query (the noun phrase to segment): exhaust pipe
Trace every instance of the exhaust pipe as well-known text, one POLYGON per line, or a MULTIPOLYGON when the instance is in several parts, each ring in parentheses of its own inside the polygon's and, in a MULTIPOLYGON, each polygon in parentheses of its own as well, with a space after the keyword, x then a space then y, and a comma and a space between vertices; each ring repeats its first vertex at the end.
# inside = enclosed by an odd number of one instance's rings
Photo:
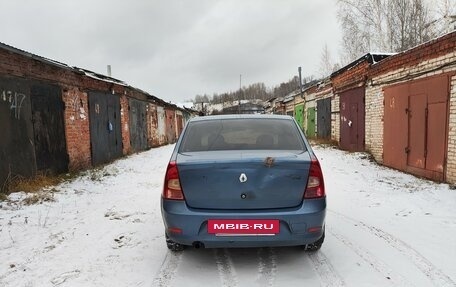
POLYGON ((194 243, 192 244, 195 249, 205 248, 204 247, 204 243, 197 241, 196 242, 192 242, 194 243))

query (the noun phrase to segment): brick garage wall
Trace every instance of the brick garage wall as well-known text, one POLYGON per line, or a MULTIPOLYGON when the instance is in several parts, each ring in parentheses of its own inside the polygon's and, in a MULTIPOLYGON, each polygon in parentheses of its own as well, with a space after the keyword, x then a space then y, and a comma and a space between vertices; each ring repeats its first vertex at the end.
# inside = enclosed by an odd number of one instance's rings
POLYGON ((120 98, 120 104, 121 108, 120 112, 121 116, 121 122, 122 132, 121 130, 122 138, 123 153, 124 155, 132 153, 131 152, 130 136, 129 119, 129 103, 128 98, 124 95, 123 94, 120 98))
POLYGON ((353 88, 363 85, 367 78, 367 75, 369 70, 370 64, 366 58, 354 66, 345 70, 338 74, 331 76, 331 80, 334 92, 337 93, 353 88))
POLYGON ((450 54, 454 54, 456 45, 456 31, 444 36, 433 40, 409 50, 403 52, 387 58, 375 65, 373 65, 369 71, 369 78, 374 78, 382 75, 389 74, 393 71, 406 71, 410 69, 413 72, 418 72, 427 68, 431 64, 437 62, 445 62, 442 59, 446 58, 450 54))
POLYGON ((351 67, 338 73, 337 72, 331 76, 332 91, 331 110, 331 138, 333 141, 340 142, 340 93, 345 91, 351 89, 364 86, 366 81, 369 70, 371 66, 366 56, 351 67))
POLYGON ((65 109, 64 113, 67 150, 69 157, 69 170, 76 170, 85 169, 91 167, 91 156, 90 133, 88 103, 88 91, 95 91, 112 93, 120 95, 121 107, 121 122, 122 130, 123 154, 130 153, 129 122, 128 97, 138 98, 144 100, 150 100, 149 95, 137 89, 114 82, 100 80, 92 77, 86 76, 83 72, 75 70, 63 64, 55 63, 34 55, 12 48, 4 48, 0 47, 0 74, 19 77, 27 81, 38 80, 45 83, 57 85, 61 87, 62 91, 62 98, 65 103, 65 109))
POLYGON ((182 111, 178 110, 176 110, 175 115, 175 125, 176 139, 178 139, 180 135, 184 125, 183 120, 183 116, 182 111))
POLYGON ((73 86, 79 86, 73 83, 80 83, 80 76, 71 71, 70 69, 63 66, 46 64, 38 60, 2 49, 0 49, 0 72, 8 75, 20 77, 26 79, 35 79, 48 81, 49 83, 60 84, 65 84, 73 86))
POLYGON ((71 86, 63 86, 62 96, 65 103, 65 109, 64 113, 67 150, 69 157, 69 170, 72 171, 89 168, 91 165, 91 155, 90 134, 88 108, 88 97, 86 92, 82 92, 79 88, 71 86))
MULTIPOLYGON (((424 78, 445 73, 456 73, 456 32, 455 32, 397 55, 392 56, 373 66, 369 74, 369 79, 366 88, 366 148, 374 157, 379 163, 383 163, 383 128, 384 106, 384 95, 383 90, 386 86, 424 78)), ((448 142, 448 152, 446 177, 448 182, 456 182, 456 76, 452 76, 450 83, 449 123, 448 142)))
POLYGON ((165 106, 165 116, 166 130, 166 134, 167 142, 170 143, 175 143, 177 139, 176 131, 175 126, 175 110, 170 108, 169 106, 165 106))
MULTIPOLYGON (((447 181, 452 183, 456 183, 456 75, 451 78, 449 113, 449 122, 448 141, 447 170, 446 177, 447 181)), ((456 58, 456 55, 453 55, 453 58, 456 58)), ((453 70, 456 71, 456 68, 453 70)))
POLYGON ((155 104, 149 103, 147 109, 147 117, 148 135, 147 140, 148 138, 148 143, 149 147, 154 147, 159 146, 160 141, 159 139, 158 124, 157 107, 155 104))
MULTIPOLYGON (((366 150, 372 154, 377 162, 383 163, 383 128, 384 106, 384 97, 383 88, 389 85, 368 85, 366 88, 366 150)), ((450 96, 449 124, 448 141, 447 175, 447 181, 452 182, 456 182, 456 76, 451 77, 450 96)), ((400 69, 383 77, 381 76, 374 78, 376 81, 391 80, 393 75, 398 78, 400 78, 411 73, 408 70, 400 69)), ((445 69, 438 72, 431 72, 415 78, 413 80, 429 77, 451 71, 450 69, 445 69)), ((456 55, 448 55, 440 58, 445 61, 451 58, 455 61, 456 55)), ((433 69, 435 65, 430 64, 427 69, 433 69)), ((401 81, 397 83, 404 83, 407 81, 401 81)), ((456 72, 456 66, 452 71, 456 72)))
MULTIPOLYGON (((299 94, 295 96, 294 99, 294 104, 295 106, 301 104, 305 102, 305 99, 302 98, 300 94, 299 94)), ((304 95, 303 95, 304 97, 306 96, 304 95)))
POLYGON ((287 113, 292 112, 294 115, 294 99, 290 101, 289 101, 284 104, 285 106, 285 114, 289 114, 287 113))
POLYGON ((383 163, 383 125, 384 103, 384 98, 382 88, 382 86, 371 86, 366 86, 365 101, 366 101, 365 108, 365 147, 368 152, 372 154, 377 162, 383 163))
POLYGON ((62 99, 65 104, 65 108, 64 115, 67 152, 69 156, 69 170, 78 170, 87 168, 91 166, 90 140, 87 93, 82 89, 78 88, 81 84, 81 76, 73 72, 68 68, 63 66, 46 64, 38 60, 16 53, 4 49, 0 49, 0 73, 9 75, 19 77, 25 80, 38 80, 46 83, 58 85, 62 88, 62 99))

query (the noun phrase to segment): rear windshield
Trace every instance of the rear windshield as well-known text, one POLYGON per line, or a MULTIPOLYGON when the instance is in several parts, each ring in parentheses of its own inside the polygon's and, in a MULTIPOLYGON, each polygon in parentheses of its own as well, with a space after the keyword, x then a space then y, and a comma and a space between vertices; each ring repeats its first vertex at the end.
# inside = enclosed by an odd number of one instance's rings
POLYGON ((178 152, 190 152, 220 150, 295 150, 304 151, 305 147, 300 133, 295 123, 291 120, 281 119, 253 118, 251 119, 227 119, 190 122, 186 130, 180 147, 178 152))

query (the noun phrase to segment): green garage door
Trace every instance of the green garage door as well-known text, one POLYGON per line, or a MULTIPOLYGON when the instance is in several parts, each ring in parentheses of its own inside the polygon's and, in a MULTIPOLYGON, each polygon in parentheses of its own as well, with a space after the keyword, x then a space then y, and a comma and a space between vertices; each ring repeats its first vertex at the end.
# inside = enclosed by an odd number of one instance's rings
POLYGON ((311 137, 309 138, 315 137, 315 120, 316 112, 315 107, 311 108, 308 108, 307 111, 307 128, 306 133, 307 137, 311 137))
POLYGON ((304 110, 304 105, 302 104, 298 105, 296 105, 295 108, 294 116, 297 122, 301 128, 302 129, 304 128, 303 123, 304 125, 304 120, 303 116, 304 110))

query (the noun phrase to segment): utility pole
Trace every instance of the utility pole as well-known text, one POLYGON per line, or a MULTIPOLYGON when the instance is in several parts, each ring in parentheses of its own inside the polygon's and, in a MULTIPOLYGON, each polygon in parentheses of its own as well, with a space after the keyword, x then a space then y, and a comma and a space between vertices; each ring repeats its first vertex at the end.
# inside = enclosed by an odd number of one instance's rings
POLYGON ((201 116, 205 116, 206 114, 204 108, 204 104, 205 102, 203 101, 201 102, 196 102, 196 104, 201 104, 201 110, 199 114, 201 116))

